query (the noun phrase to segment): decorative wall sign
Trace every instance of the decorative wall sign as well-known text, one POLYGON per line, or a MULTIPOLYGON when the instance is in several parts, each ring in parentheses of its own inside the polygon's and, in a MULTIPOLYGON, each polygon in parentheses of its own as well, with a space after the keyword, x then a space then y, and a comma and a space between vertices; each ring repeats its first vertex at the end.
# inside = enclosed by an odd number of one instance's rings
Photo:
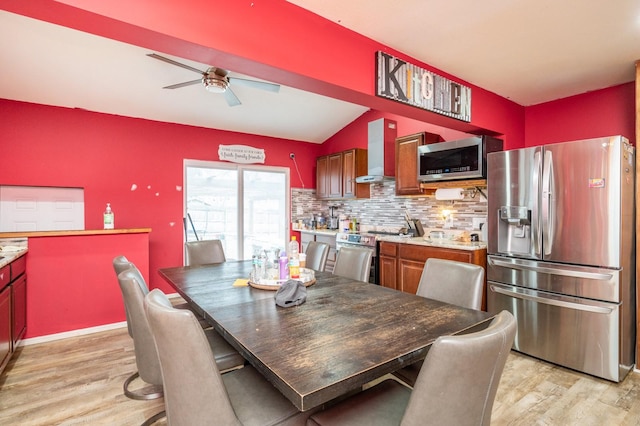
POLYGON ((248 146, 240 145, 220 145, 218 151, 219 159, 221 160, 244 164, 259 163, 264 164, 266 156, 265 155, 264 149, 260 149, 248 146))
POLYGON ((376 74, 377 84, 376 95, 467 122, 471 122, 471 88, 455 82, 434 73, 380 51, 376 55, 376 74))

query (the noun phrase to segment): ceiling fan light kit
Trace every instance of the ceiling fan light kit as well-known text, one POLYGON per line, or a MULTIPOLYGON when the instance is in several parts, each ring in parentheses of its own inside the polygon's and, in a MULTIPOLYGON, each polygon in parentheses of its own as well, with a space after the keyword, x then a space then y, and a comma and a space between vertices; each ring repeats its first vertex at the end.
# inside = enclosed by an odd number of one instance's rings
POLYGON ((171 85, 163 88, 168 89, 175 89, 193 85, 201 82, 208 92, 221 94, 224 93, 225 100, 229 106, 236 106, 242 104, 230 87, 231 84, 245 86, 273 92, 277 93, 280 89, 280 85, 274 83, 252 80, 241 78, 232 78, 227 77, 228 71, 215 67, 210 67, 204 72, 190 66, 153 53, 146 56, 195 72, 202 75, 201 79, 171 85))
POLYGON ((226 91, 228 87, 228 83, 225 79, 215 76, 206 76, 202 78, 202 81, 206 90, 213 93, 222 93, 226 91))

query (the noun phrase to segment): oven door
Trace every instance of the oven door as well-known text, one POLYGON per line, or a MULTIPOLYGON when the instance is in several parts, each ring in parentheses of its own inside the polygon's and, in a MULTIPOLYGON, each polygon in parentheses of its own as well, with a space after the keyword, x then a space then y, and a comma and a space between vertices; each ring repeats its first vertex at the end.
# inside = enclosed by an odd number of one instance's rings
POLYGON ((372 256, 371 265, 368 282, 374 284, 378 284, 378 263, 377 259, 376 250, 371 247, 365 246, 358 244, 352 244, 347 242, 341 241, 336 241, 336 251, 338 252, 343 247, 352 247, 372 250, 373 254, 372 256))

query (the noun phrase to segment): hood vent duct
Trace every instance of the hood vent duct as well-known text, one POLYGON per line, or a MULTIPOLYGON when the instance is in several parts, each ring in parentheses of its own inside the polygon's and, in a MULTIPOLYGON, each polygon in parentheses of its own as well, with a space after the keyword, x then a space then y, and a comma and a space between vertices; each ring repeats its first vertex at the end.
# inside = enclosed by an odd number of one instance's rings
POLYGON ((395 140, 397 136, 397 123, 392 120, 382 118, 368 123, 368 174, 365 176, 360 176, 356 178, 356 183, 379 183, 386 179, 395 179, 395 140))

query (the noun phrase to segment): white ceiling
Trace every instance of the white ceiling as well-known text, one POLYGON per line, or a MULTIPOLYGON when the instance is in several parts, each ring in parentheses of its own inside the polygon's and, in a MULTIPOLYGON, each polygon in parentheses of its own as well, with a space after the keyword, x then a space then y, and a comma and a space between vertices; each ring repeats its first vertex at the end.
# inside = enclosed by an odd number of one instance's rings
MULTIPOLYGON (((640 58, 640 0, 494 0, 490 2, 473 0, 403 0, 399 2, 380 0, 289 0, 294 3, 448 73, 526 106, 632 81, 635 74, 634 62, 640 58)), ((366 108, 283 86, 278 94, 240 86, 231 86, 243 105, 229 108, 222 96, 206 92, 200 85, 165 91, 163 86, 199 78, 197 74, 147 57, 145 49, 5 12, 0 10, 0 61, 3 65, 0 83, 0 98, 77 108, 113 114, 318 143, 322 142, 366 111, 366 108)), ((213 64, 201 64, 170 57, 202 70, 213 64)), ((230 72, 230 76, 251 78, 230 72)))
POLYGON ((287 0, 323 17, 471 83, 510 99, 521 105, 527 106, 633 81, 635 76, 635 61, 640 60, 640 0, 402 0, 398 1, 378 0, 287 0))

